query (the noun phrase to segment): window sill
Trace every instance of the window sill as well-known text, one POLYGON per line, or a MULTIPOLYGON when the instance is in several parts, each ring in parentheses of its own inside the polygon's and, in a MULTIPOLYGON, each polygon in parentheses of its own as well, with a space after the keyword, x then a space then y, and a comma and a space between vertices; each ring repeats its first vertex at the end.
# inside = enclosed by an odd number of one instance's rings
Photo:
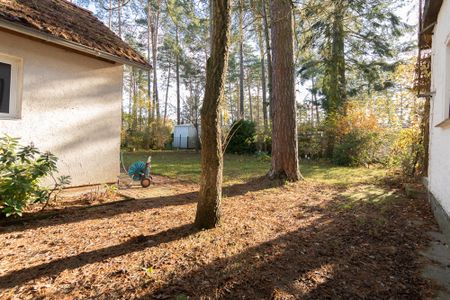
POLYGON ((0 113, 0 120, 18 120, 21 118, 13 115, 1 115, 0 113))
POLYGON ((450 118, 447 119, 440 123, 435 126, 435 127, 444 128, 442 129, 446 128, 450 128, 450 118))

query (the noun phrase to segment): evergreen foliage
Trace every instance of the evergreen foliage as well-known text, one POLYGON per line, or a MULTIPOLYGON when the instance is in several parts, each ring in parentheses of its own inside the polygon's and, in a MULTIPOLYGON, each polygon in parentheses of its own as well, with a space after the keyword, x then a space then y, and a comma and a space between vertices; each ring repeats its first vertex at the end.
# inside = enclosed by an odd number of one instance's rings
POLYGON ((231 130, 229 134, 230 138, 226 151, 227 153, 240 154, 254 154, 256 151, 256 144, 255 140, 256 136, 256 126, 254 122, 245 120, 240 120, 233 123, 231 130))

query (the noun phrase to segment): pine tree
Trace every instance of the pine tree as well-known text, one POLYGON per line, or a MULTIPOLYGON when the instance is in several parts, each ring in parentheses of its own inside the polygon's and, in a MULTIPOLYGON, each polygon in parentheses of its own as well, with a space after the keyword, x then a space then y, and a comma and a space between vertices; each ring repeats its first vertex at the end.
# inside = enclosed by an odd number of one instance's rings
POLYGON ((285 179, 289 181, 297 181, 301 179, 299 168, 297 132, 296 102, 295 97, 295 75, 293 33, 294 35, 293 24, 292 3, 287 0, 271 0, 271 16, 272 24, 271 31, 273 58, 273 65, 272 84, 273 92, 272 109, 273 115, 272 158, 272 167, 269 173, 269 177, 273 179, 285 179))
POLYGON ((197 209, 195 223, 200 228, 212 228, 218 225, 221 215, 222 181, 223 175, 223 158, 221 128, 219 119, 220 113, 220 108, 224 98, 224 91, 227 69, 229 51, 231 20, 231 0, 215 0, 213 6, 211 56, 208 60, 205 93, 203 104, 201 111, 202 125, 202 131, 201 135, 202 143, 202 167, 201 184, 197 209))

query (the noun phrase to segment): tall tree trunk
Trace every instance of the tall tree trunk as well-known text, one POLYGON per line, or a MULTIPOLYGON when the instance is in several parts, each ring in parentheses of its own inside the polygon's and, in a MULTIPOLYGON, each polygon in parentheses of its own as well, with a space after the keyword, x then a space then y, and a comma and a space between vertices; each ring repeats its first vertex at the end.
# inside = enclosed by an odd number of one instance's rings
POLYGON ((254 121, 253 116, 253 108, 251 90, 251 85, 250 70, 247 70, 247 81, 248 91, 249 103, 250 121, 254 121))
POLYGON ((171 62, 169 62, 168 75, 167 79, 166 92, 165 98, 164 111, 164 124, 166 124, 167 118, 168 99, 169 93, 170 83, 171 75, 171 71, 172 67, 171 62))
POLYGON ((267 92, 266 85, 267 87, 266 78, 266 71, 264 50, 264 46, 261 31, 259 31, 258 34, 259 46, 260 50, 261 68, 261 76, 262 98, 263 120, 264 127, 264 131, 267 135, 269 129, 268 125, 268 121, 267 106, 268 108, 267 92))
POLYGON ((338 0, 336 3, 336 10, 332 30, 332 47, 331 70, 332 68, 330 79, 332 81, 331 85, 332 91, 331 98, 332 112, 345 113, 346 90, 346 77, 345 70, 346 66, 345 57, 345 43, 343 17, 344 19, 344 7, 343 0, 338 0))
POLYGON ((311 80, 312 84, 312 91, 313 103, 315 107, 316 118, 316 122, 317 126, 318 127, 320 123, 319 106, 318 100, 317 97, 317 93, 316 82, 314 77, 313 76, 311 80))
POLYGON ((239 0, 239 66, 240 70, 239 81, 239 86, 240 90, 239 91, 239 118, 243 120, 245 116, 244 105, 244 67, 243 44, 243 38, 244 40, 243 33, 243 0, 239 0))
MULTIPOLYGON (((154 105, 156 113, 156 117, 159 121, 160 117, 160 112, 159 97, 158 88, 157 65, 158 36, 159 30, 159 22, 160 12, 161 0, 158 0, 158 8, 154 13, 151 30, 152 42, 152 50, 153 72, 153 97, 154 105)), ((150 7, 150 2, 149 5, 150 7)))
POLYGON ((176 82, 177 102, 177 125, 181 125, 181 115, 180 90, 180 57, 179 51, 180 53, 179 43, 178 24, 176 24, 176 51, 176 82))
MULTIPOLYGON (((151 74, 151 70, 147 70, 147 92, 149 101, 148 116, 148 126, 150 127, 152 120, 153 122, 154 116, 154 99, 152 99, 152 93, 151 74)), ((152 54, 152 37, 151 30, 152 32, 151 10, 151 6, 150 1, 148 1, 147 14, 147 57, 148 61, 150 61, 152 54)), ((155 68, 155 66, 152 67, 155 68)))
POLYGON ((202 148, 201 159, 202 167, 201 184, 195 222, 196 225, 201 228, 212 228, 218 225, 221 215, 222 182, 223 174, 223 155, 221 129, 219 120, 221 103, 224 98, 224 87, 226 80, 229 50, 231 18, 231 0, 216 0, 213 4, 213 19, 212 42, 211 56, 208 61, 207 66, 207 75, 205 91, 205 95, 201 112, 202 131, 201 129, 202 148))
POLYGON ((118 0, 118 34, 121 39, 122 39, 122 20, 121 22, 122 14, 122 10, 123 0, 118 0))
POLYGON ((256 124, 258 129, 259 129, 261 124, 260 111, 261 113, 260 100, 263 98, 261 97, 260 96, 260 89, 259 85, 256 85, 257 89, 257 93, 256 110, 256 124))
POLYGON ((297 125, 295 91, 295 74, 293 45, 293 27, 292 2, 287 0, 271 0, 271 19, 272 21, 271 34, 273 49, 273 98, 272 102, 273 120, 272 153, 272 168, 269 173, 269 177, 273 179, 277 178, 290 181, 297 181, 301 179, 301 175, 299 169, 297 125))
POLYGON ((132 112, 132 133, 134 134, 137 129, 137 97, 137 87, 135 73, 134 69, 132 69, 132 82, 133 92, 133 96, 132 101, 133 99, 132 112))
MULTIPOLYGON (((133 105, 133 81, 132 68, 130 68, 130 77, 128 87, 129 93, 128 112, 127 125, 127 130, 131 130, 132 126, 132 118, 131 120, 133 105)), ((128 146, 128 133, 126 136, 126 143, 128 146)))
POLYGON ((109 29, 111 29, 112 23, 112 0, 109 0, 108 18, 108 25, 109 29))
POLYGON ((272 77, 273 71, 272 52, 271 48, 270 31, 268 18, 267 11, 267 0, 262 0, 262 12, 264 24, 264 30, 265 38, 266 50, 268 73, 268 79, 269 101, 270 117, 272 120, 273 116, 272 104, 273 100, 272 77))
POLYGON ((138 106, 138 118, 139 130, 142 130, 144 121, 143 118, 143 107, 139 104, 139 100, 141 97, 141 89, 142 77, 143 71, 140 69, 137 70, 138 74, 138 75, 136 83, 136 88, 137 92, 136 99, 137 97, 136 102, 138 106))
MULTIPOLYGON (((326 86, 325 93, 327 97, 327 103, 326 108, 328 116, 345 115, 346 113, 346 108, 345 104, 347 96, 346 93, 346 72, 345 49, 345 36, 343 20, 345 13, 345 9, 343 0, 337 0, 334 6, 335 11, 332 25, 331 48, 331 57, 327 67, 326 86)), ((327 157, 333 157, 334 148, 336 141, 335 133, 331 129, 328 133, 326 152, 327 157)))
POLYGON ((234 115, 234 108, 233 101, 234 103, 233 89, 231 84, 231 80, 229 80, 227 81, 228 85, 228 93, 229 97, 230 113, 230 117, 232 122, 236 121, 235 120, 234 115))

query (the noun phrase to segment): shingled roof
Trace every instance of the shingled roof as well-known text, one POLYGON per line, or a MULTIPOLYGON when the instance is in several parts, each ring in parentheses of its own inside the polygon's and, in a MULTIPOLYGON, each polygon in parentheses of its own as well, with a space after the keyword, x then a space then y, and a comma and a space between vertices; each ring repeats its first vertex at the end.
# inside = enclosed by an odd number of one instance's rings
POLYGON ((129 45, 123 41, 89 11, 79 7, 65 0, 0 0, 0 28, 2 28, 39 39, 107 60, 139 67, 147 69, 151 67, 143 57, 129 45))

